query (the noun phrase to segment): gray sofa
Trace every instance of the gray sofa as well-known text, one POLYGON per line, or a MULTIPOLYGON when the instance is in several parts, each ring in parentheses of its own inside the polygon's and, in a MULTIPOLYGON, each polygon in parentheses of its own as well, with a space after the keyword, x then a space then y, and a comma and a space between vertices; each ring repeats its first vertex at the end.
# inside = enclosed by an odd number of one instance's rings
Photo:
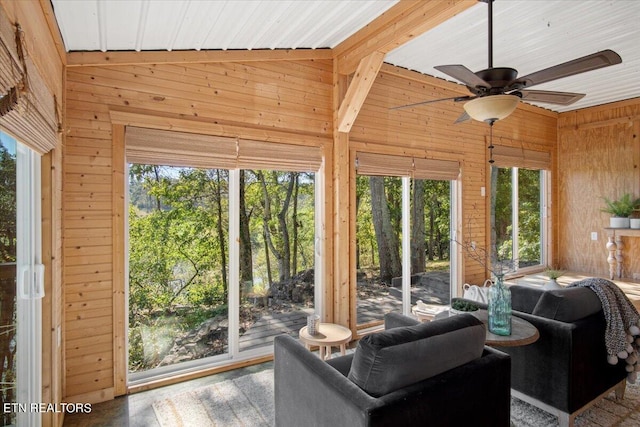
POLYGON ((606 325, 599 298, 590 289, 578 287, 547 291, 529 286, 512 285, 511 289, 513 314, 530 322, 538 329, 540 337, 534 344, 518 347, 495 347, 512 357, 511 385, 513 395, 557 416, 560 426, 571 426, 576 416, 599 398, 615 389, 620 398, 624 393, 626 373, 624 361, 613 366, 608 363, 604 338, 606 325))
POLYGON ((277 336, 274 343, 275 422, 279 427, 316 426, 458 426, 463 425, 509 427, 510 413, 510 359, 506 354, 484 346, 485 332, 484 325, 471 315, 461 315, 435 322, 406 326, 412 319, 391 313, 384 318, 386 331, 368 335, 360 340, 354 353, 324 361, 287 335, 277 336))

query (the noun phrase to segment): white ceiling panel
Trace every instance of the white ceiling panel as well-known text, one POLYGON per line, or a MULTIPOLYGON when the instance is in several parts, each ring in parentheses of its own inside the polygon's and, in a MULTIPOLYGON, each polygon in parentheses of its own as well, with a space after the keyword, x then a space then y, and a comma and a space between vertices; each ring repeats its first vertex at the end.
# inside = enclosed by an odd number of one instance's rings
MULTIPOLYGON (((494 67, 514 67, 520 76, 606 49, 613 49, 623 58, 621 64, 535 86, 531 89, 584 93, 588 94, 583 99, 569 106, 561 106, 539 103, 537 105, 557 111, 567 111, 608 102, 640 96, 640 1, 631 0, 551 1, 495 0, 493 7, 494 17, 493 51, 494 67)), ((435 65, 462 64, 474 72, 488 68, 488 6, 484 3, 479 3, 459 15, 391 52, 385 57, 385 62, 453 81, 450 77, 434 69, 435 65)))
MULTIPOLYGON (((67 51, 92 51, 249 49, 333 48, 397 3, 396 0, 105 0, 51 0, 67 51)), ((520 76, 605 49, 612 49, 622 56, 622 64, 534 86, 533 89, 585 93, 587 97, 569 106, 537 105, 557 111, 566 111, 640 96, 640 0, 494 0, 494 65, 516 68, 520 76)), ((480 2, 473 7, 389 53, 384 62, 449 80, 454 79, 433 69, 435 65, 462 64, 475 72, 488 67, 487 3, 480 2)))

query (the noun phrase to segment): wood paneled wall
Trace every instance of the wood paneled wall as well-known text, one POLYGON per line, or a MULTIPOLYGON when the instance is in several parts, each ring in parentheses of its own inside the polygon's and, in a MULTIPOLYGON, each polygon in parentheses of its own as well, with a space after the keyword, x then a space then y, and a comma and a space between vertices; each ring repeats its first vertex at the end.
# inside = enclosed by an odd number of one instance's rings
MULTIPOLYGON (((62 166, 62 135, 56 140, 56 148, 43 156, 41 164, 42 190, 42 257, 45 268, 45 296, 42 301, 42 403, 62 403, 63 359, 63 347, 58 338, 62 331, 62 314, 63 310, 62 289, 62 166)), ((58 110, 61 114, 64 89, 64 64, 66 59, 59 31, 51 25, 53 13, 49 2, 0 0, 0 7, 12 24, 19 23, 24 33, 27 54, 33 61, 51 94, 56 97, 58 110)), ((44 427, 62 425, 63 414, 50 412, 42 414, 42 423, 44 427)))
MULTIPOLYGON (((605 206, 602 197, 613 199, 630 192, 636 198, 640 197, 640 98, 598 107, 560 114, 558 121, 558 155, 559 221, 562 226, 558 229, 557 240, 560 246, 559 261, 563 269, 604 276, 608 274, 607 251, 605 247, 607 240, 604 229, 609 223, 609 215, 600 211, 605 206), (591 232, 598 232, 598 240, 591 240, 591 232)), ((633 238, 624 238, 626 261, 624 265, 627 277, 640 274, 640 240, 633 238)))
MULTIPOLYGON (((462 111, 461 104, 444 103, 428 107, 390 112, 388 107, 434 97, 458 95, 462 89, 457 85, 385 65, 377 78, 348 138, 333 136, 335 96, 345 88, 336 89, 332 61, 314 60, 239 63, 173 64, 70 67, 67 72, 66 111, 67 134, 64 158, 64 220, 66 384, 66 395, 76 400, 98 402, 119 394, 117 382, 125 373, 119 372, 116 359, 118 335, 114 292, 118 293, 117 263, 114 259, 117 229, 113 221, 124 180, 116 164, 121 155, 114 129, 130 124, 191 132, 255 138, 324 146, 325 151, 327 216, 332 212, 332 204, 348 205, 350 184, 345 186, 354 171, 352 163, 343 163, 357 150, 458 160, 462 163, 463 220, 471 223, 473 240, 485 241, 486 198, 481 196, 481 187, 487 187, 487 125, 479 123, 452 124, 462 111)), ((327 238, 325 253, 334 255, 327 263, 327 276, 331 282, 333 262, 340 260, 340 274, 327 287, 327 319, 354 326, 348 304, 355 297, 343 274, 353 253, 349 238, 334 246, 337 230, 348 230, 351 211, 347 208, 326 224, 327 238)), ((556 140, 556 113, 523 105, 509 119, 495 125, 495 140, 508 145, 525 146, 554 152, 556 140)), ((482 266, 466 261, 464 279, 476 282, 486 278, 482 266)))
POLYGON ((113 274, 118 267, 113 253, 123 256, 114 246, 113 236, 119 232, 111 220, 117 210, 113 203, 124 189, 122 171, 116 171, 117 162, 123 155, 122 147, 113 144, 112 116, 117 116, 122 124, 180 129, 186 131, 227 135, 308 144, 323 145, 330 139, 332 118, 331 99, 332 63, 325 60, 316 60, 271 62, 100 67, 70 68, 67 75, 67 136, 64 160, 64 226, 66 358, 66 396, 79 401, 102 401, 122 393, 114 388, 121 373, 114 374, 114 336, 119 335, 115 329, 113 287, 124 278, 113 274))

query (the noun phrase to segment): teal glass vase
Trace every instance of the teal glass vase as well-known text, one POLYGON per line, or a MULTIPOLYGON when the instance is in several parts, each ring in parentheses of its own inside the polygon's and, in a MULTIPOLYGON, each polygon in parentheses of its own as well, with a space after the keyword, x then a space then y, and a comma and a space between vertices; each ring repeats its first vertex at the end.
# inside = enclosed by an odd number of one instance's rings
POLYGON ((489 331, 494 334, 504 336, 511 335, 511 291, 504 284, 503 275, 498 275, 495 282, 489 289, 488 316, 488 323, 489 331))

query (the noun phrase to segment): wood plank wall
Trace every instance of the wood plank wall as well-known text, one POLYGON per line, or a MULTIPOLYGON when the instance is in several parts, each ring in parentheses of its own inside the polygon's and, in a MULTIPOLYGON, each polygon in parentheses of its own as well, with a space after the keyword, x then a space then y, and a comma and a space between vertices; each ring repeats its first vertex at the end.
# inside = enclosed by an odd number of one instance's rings
MULTIPOLYGON (((607 260, 608 252, 605 248, 607 240, 604 228, 609 224, 609 215, 600 211, 604 206, 602 197, 613 199, 630 192, 636 198, 640 197, 640 99, 631 100, 560 114, 558 121, 558 150, 559 222, 563 225, 559 230, 557 239, 560 246, 559 259, 561 268, 605 277, 609 272, 607 260), (598 240, 591 240, 591 232, 598 232, 598 240)), ((624 238, 626 261, 624 265, 627 276, 640 278, 640 240, 633 238, 624 238)))
MULTIPOLYGON (((114 331, 114 275, 112 221, 115 179, 114 175, 112 121, 117 116, 119 124, 137 124, 207 133, 234 134, 310 144, 338 143, 347 139, 333 137, 333 65, 329 60, 201 64, 73 67, 68 69, 66 99, 67 138, 64 159, 64 233, 65 291, 66 396, 95 402, 112 398, 115 394, 114 331)), ((480 197, 480 188, 487 185, 486 140, 488 126, 478 123, 452 124, 462 111, 461 105, 445 104, 391 113, 388 107, 436 96, 452 96, 462 92, 459 86, 384 65, 350 134, 348 150, 367 150, 397 154, 407 153, 461 161, 463 170, 463 219, 472 218, 473 239, 484 241, 486 198, 480 197)), ((495 137, 507 144, 554 151, 556 139, 556 113, 523 105, 509 119, 495 125, 495 137)), ((347 172, 339 165, 332 165, 326 178, 325 194, 331 198, 347 172)), ((465 280, 477 282, 484 279, 484 271, 476 263, 466 262, 465 280)), ((328 290, 327 304, 335 297, 340 301, 353 300, 353 295, 328 290)), ((349 308, 340 306, 339 312, 331 314, 349 324, 349 308)), ((331 253, 334 234, 328 223, 327 253, 331 253)), ((353 251, 341 247, 339 256, 353 257, 353 251)), ((330 145, 325 151, 331 159, 332 150, 330 145)), ((340 147, 342 159, 346 152, 340 147)))
MULTIPOLYGON (((58 334, 62 332, 62 227, 62 135, 56 142, 56 148, 43 156, 41 165, 42 187, 42 256, 45 267, 45 296, 42 301, 42 403, 61 403, 63 398, 62 385, 63 357, 62 343, 59 343, 58 334)), ((64 62, 66 58, 62 46, 62 40, 56 28, 54 33, 49 23, 52 12, 50 2, 0 0, 0 13, 4 12, 11 23, 19 23, 24 32, 26 49, 51 93, 55 96, 61 114, 64 91, 64 62)), ((63 413, 49 413, 42 414, 42 427, 63 425, 63 413)))
POLYGON ((125 190, 113 185, 121 177, 114 173, 111 112, 136 113, 140 116, 161 117, 163 122, 206 133, 208 127, 227 135, 278 140, 288 142, 321 145, 330 137, 332 120, 331 99, 332 63, 328 61, 233 63, 69 68, 67 76, 67 117, 68 130, 64 160, 64 238, 66 316, 66 395, 78 401, 105 401, 120 393, 114 390, 114 310, 113 301, 114 281, 113 240, 113 194, 125 190))

